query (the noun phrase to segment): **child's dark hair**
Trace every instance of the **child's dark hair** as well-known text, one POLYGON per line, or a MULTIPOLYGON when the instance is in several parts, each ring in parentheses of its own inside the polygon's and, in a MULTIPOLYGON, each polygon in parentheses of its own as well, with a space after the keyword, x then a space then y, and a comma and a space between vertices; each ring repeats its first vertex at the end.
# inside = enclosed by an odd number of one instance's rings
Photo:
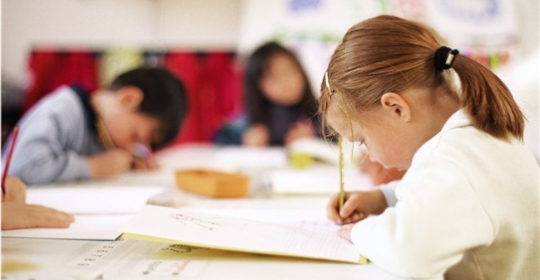
POLYGON ((134 86, 138 88, 142 91, 144 96, 139 108, 140 112, 158 120, 160 126, 158 132, 160 136, 158 140, 151 144, 153 149, 158 149, 163 147, 172 141, 177 135, 180 130, 188 110, 188 101, 185 87, 181 81, 172 73, 164 68, 148 68, 144 67, 131 70, 120 75, 109 85, 109 90, 114 91, 127 86, 134 86))
POLYGON ((354 114, 380 105, 381 95, 387 92, 401 92, 409 88, 443 88, 445 92, 460 100, 461 106, 469 116, 473 125, 477 128, 497 138, 508 139, 510 134, 522 140, 525 119, 507 87, 495 74, 479 63, 463 55, 456 55, 451 66, 459 78, 461 86, 460 92, 453 90, 451 72, 438 70, 435 66, 435 55, 440 46, 433 32, 424 25, 392 16, 385 15, 372 18, 359 23, 349 29, 332 56, 328 67, 326 77, 321 84, 321 95, 319 109, 324 118, 329 102, 337 96, 343 108, 347 108, 348 114, 354 114), (330 90, 336 93, 331 96, 330 90))
POLYGON ((294 53, 288 49, 275 42, 269 42, 260 46, 250 55, 245 69, 244 86, 244 99, 246 111, 251 123, 260 123, 268 125, 269 121, 269 113, 268 106, 272 103, 264 94, 260 86, 260 82, 263 77, 272 57, 278 54, 282 54, 291 58, 302 73, 305 88, 300 101, 298 105, 304 115, 310 118, 317 115, 317 102, 313 94, 307 75, 298 59, 294 53))

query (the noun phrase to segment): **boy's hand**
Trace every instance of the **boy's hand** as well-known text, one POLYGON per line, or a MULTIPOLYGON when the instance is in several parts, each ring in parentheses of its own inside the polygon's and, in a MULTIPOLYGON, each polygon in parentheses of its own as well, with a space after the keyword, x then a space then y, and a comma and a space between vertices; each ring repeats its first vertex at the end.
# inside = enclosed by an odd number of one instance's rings
POLYGON ((152 170, 157 168, 158 166, 154 158, 153 153, 151 149, 148 145, 141 143, 137 143, 131 148, 131 152, 133 156, 133 163, 132 167, 136 170, 152 170))
POLYGON ((245 131, 242 137, 242 144, 246 146, 254 146, 258 147, 267 146, 270 144, 270 133, 267 127, 262 124, 255 124, 245 131))
POLYGON ((133 160, 133 169, 138 170, 152 170, 157 169, 158 165, 156 161, 152 158, 144 159, 145 158, 134 157, 133 160))
POLYGON ((25 204, 26 191, 26 187, 23 182, 16 177, 10 176, 6 178, 5 185, 6 194, 2 198, 2 217, 1 228, 2 230, 26 228, 45 227, 55 227, 64 228, 69 227, 70 223, 74 221, 74 218, 68 214, 54 209, 36 205, 31 205, 25 204))
POLYGON ((88 157, 88 161, 90 166, 91 174, 92 178, 104 178, 118 175, 130 169, 132 165, 133 161, 133 156, 128 152, 124 150, 120 149, 113 149, 104 153, 94 156, 88 157))
POLYGON ((377 190, 372 191, 348 192, 345 193, 345 202, 340 212, 338 214, 339 194, 335 194, 331 197, 327 206, 327 217, 338 224, 346 224, 358 222, 371 214, 381 214, 388 206, 385 198, 381 191, 377 190))

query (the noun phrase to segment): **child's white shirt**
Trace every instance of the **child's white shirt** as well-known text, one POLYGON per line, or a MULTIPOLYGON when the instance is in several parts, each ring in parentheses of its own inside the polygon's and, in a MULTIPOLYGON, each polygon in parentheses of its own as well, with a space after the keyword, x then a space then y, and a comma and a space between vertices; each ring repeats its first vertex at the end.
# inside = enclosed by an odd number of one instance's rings
POLYGON ((506 142, 495 138, 473 127, 464 111, 457 111, 447 122, 439 133, 423 145, 414 156, 411 166, 402 180, 397 184, 395 193, 398 201, 394 207, 390 207, 382 214, 357 223, 352 229, 351 237, 359 252, 381 267, 402 277, 417 278, 437 277, 444 274, 446 279, 538 279, 539 271, 539 166, 528 147, 516 139, 506 142))

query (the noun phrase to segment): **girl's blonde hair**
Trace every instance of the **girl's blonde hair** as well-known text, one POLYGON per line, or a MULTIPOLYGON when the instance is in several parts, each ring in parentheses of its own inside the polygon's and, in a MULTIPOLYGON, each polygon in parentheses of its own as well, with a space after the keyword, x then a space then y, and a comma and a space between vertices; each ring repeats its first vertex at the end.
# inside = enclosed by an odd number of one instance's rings
POLYGON ((387 92, 401 92, 410 88, 434 88, 441 87, 460 100, 461 106, 466 111, 475 127, 497 138, 508 139, 510 134, 522 140, 524 127, 524 117, 506 86, 496 75, 479 63, 463 55, 457 55, 454 59, 452 66, 460 81, 461 89, 459 95, 452 90, 452 82, 448 73, 435 69, 435 53, 441 47, 434 33, 424 25, 392 16, 382 15, 359 23, 350 28, 332 56, 326 73, 321 85, 321 93, 319 108, 324 123, 327 107, 336 94, 340 105, 347 115, 354 115, 380 105, 380 97, 387 92))

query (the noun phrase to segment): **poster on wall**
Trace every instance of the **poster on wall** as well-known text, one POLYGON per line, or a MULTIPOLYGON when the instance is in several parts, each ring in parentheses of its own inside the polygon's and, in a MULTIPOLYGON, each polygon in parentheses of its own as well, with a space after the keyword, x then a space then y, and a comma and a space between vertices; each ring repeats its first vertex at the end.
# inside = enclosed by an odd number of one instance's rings
POLYGON ((302 0, 281 0, 269 1, 245 0, 243 9, 239 47, 239 53, 247 54, 261 44, 269 40, 275 40, 292 49, 299 57, 307 72, 315 92, 319 92, 320 83, 330 57, 342 37, 351 26, 365 19, 382 14, 388 14, 422 22, 430 26, 446 39, 449 46, 493 69, 500 67, 511 67, 517 51, 517 26, 513 0, 302 0))

